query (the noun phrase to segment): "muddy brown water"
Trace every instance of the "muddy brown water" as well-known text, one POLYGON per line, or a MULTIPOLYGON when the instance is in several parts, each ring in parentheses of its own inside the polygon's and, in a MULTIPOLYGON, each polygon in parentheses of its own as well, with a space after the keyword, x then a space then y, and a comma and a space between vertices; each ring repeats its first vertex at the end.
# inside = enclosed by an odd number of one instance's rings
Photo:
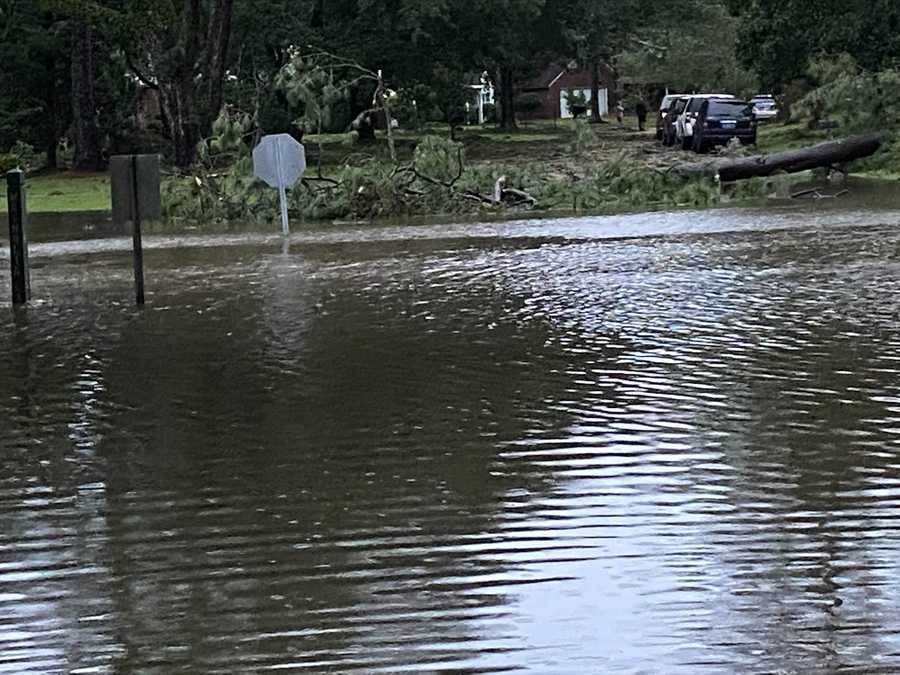
MULTIPOLYGON (((804 204, 790 207, 485 224, 329 227, 294 235, 286 251, 277 237, 255 234, 147 238, 148 306, 140 312, 130 304, 131 278, 126 238, 38 243, 32 246, 34 301, 26 311, 0 310, 0 673, 475 672, 577 673, 899 672, 900 653, 900 211, 888 206, 804 204)), ((0 259, 0 298, 8 304, 8 269, 0 259)))

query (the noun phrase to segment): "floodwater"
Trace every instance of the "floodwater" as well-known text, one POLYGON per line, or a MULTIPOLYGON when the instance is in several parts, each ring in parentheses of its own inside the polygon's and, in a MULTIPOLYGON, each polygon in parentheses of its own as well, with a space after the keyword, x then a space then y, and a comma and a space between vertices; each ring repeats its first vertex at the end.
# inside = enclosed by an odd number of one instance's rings
POLYGON ((583 673, 900 672, 900 209, 811 203, 775 208, 446 226, 335 226, 297 234, 285 248, 277 237, 246 234, 147 239, 148 306, 134 309, 126 238, 38 243, 32 247, 34 301, 25 312, 9 308, 7 262, 0 263, 0 484, 0 673, 475 672, 583 673))

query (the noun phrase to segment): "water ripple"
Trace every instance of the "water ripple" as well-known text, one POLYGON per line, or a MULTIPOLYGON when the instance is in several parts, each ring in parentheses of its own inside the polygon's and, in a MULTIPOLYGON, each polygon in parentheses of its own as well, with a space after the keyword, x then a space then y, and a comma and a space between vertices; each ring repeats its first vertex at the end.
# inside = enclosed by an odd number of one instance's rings
POLYGON ((140 312, 129 305, 130 275, 124 240, 42 243, 34 249, 34 304, 0 319, 0 673, 232 672, 895 672, 900 669, 900 397, 900 237, 896 212, 730 211, 467 225, 335 229, 294 235, 287 253, 273 236, 148 238, 149 306, 140 312))

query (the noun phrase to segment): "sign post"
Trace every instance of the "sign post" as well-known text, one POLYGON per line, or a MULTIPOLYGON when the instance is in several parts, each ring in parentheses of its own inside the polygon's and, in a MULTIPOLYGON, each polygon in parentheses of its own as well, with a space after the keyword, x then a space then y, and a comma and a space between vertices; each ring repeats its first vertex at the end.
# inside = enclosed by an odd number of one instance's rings
POLYGON ((111 157, 110 162, 112 209, 113 221, 116 226, 131 222, 133 245, 133 260, 136 304, 142 306, 145 302, 142 225, 145 220, 160 220, 162 215, 161 207, 159 155, 119 155, 111 157))
POLYGON ((30 298, 30 277, 26 231, 27 211, 25 191, 25 173, 18 169, 6 173, 7 183, 8 211, 10 246, 10 254, 12 293, 13 306, 26 304, 30 298))
POLYGON ((306 169, 305 147, 288 134, 265 135, 253 152, 254 174, 269 185, 279 190, 280 208, 283 235, 287 236, 290 232, 286 190, 295 184, 306 169))

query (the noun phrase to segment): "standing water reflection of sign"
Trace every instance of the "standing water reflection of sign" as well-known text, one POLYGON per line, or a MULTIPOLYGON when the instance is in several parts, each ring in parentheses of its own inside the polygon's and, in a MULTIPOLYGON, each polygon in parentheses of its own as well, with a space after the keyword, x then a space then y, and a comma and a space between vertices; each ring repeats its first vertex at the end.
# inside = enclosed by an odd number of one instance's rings
POLYGON ((286 194, 286 188, 293 186, 302 175, 306 168, 305 147, 288 134, 265 135, 253 151, 254 171, 255 175, 272 187, 278 188, 279 192, 282 224, 282 228, 285 235, 289 235, 289 225, 286 194))

